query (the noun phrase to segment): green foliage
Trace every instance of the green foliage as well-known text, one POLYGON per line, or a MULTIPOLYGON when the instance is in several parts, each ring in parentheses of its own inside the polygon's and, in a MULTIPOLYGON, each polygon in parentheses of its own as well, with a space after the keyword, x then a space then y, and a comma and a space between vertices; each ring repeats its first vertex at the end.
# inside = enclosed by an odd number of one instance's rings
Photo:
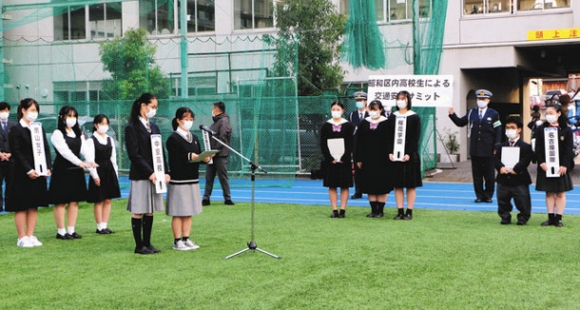
POLYGON ((100 45, 100 55, 104 70, 111 72, 111 79, 103 79, 103 90, 106 100, 123 100, 134 99, 141 93, 145 91, 151 92, 155 94, 160 98, 164 98, 168 97, 169 87, 168 80, 157 64, 156 66, 154 57, 157 50, 156 46, 147 41, 145 30, 140 28, 136 29, 130 29, 125 33, 124 37, 118 37, 109 42, 105 42, 100 45))
POLYGON ((443 139, 444 139, 444 143, 446 147, 451 154, 453 154, 459 151, 460 145, 458 139, 458 132, 456 131, 452 131, 449 129, 445 129, 445 133, 443 139))
POLYGON ((296 67, 291 65, 297 60, 298 64, 298 95, 303 96, 322 95, 324 90, 338 88, 344 77, 344 72, 339 63, 341 40, 345 30, 346 16, 337 13, 334 5, 328 0, 290 0, 278 3, 277 12, 277 24, 279 28, 277 44, 278 53, 275 71, 280 76, 296 76, 296 67), (297 40, 298 48, 294 47, 297 40))

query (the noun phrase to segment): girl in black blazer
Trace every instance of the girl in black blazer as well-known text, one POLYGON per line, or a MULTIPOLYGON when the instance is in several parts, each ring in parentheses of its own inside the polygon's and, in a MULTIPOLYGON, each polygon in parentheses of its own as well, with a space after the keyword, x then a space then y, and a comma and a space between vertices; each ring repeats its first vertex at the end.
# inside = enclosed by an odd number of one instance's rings
POLYGON ((30 124, 35 121, 38 115, 39 107, 38 103, 32 98, 22 99, 18 107, 17 114, 19 121, 11 130, 9 134, 9 143, 15 163, 13 181, 11 185, 7 190, 6 211, 16 212, 14 217, 18 235, 17 246, 29 248, 43 245, 34 235, 35 228, 38 216, 38 206, 48 206, 48 194, 46 177, 50 176, 50 150, 44 129, 42 131, 42 138, 44 142, 44 150, 47 166, 46 176, 40 176, 39 171, 35 170, 33 151, 33 143, 31 137, 30 124))
MULTIPOLYGON (((128 201, 127 210, 132 213, 132 228, 136 246, 134 253, 141 254, 151 254, 161 252, 150 243, 154 211, 163 211, 163 195, 156 193, 155 185, 157 181, 154 171, 151 139, 151 135, 160 133, 158 126, 149 120, 155 116, 158 105, 158 100, 153 94, 144 93, 133 103, 130 115, 129 123, 125 129, 125 142, 128 155, 131 162, 129 177, 131 181, 131 186, 128 201)), ((169 182, 170 178, 168 174, 165 174, 165 183, 169 182)), ((164 170, 168 171, 164 155, 164 170)))

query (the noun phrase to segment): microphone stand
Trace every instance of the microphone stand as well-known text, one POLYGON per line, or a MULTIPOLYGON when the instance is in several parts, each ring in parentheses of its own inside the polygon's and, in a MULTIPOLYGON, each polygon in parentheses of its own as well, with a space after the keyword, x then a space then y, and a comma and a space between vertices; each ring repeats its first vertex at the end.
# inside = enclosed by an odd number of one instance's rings
POLYGON ((259 248, 254 240, 254 234, 255 220, 254 222, 255 214, 255 170, 258 169, 263 172, 267 174, 267 171, 250 160, 214 136, 213 133, 206 130, 202 128, 202 130, 208 131, 210 134, 211 138, 237 155, 246 161, 250 164, 251 172, 251 185, 252 183, 251 192, 251 240, 247 244, 247 248, 237 252, 225 257, 224 259, 229 259, 236 256, 251 250, 252 251, 257 251, 270 256, 277 259, 281 259, 281 257, 263 250, 259 248))

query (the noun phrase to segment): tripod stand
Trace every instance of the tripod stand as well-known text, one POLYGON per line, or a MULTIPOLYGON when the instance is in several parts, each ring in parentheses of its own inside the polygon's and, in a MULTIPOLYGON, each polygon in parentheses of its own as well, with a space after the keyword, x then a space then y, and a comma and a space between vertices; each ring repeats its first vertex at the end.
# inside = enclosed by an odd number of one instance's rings
POLYGON ((270 256, 279 260, 281 257, 258 248, 256 243, 254 240, 254 230, 255 224, 254 220, 255 210, 255 170, 258 169, 267 174, 267 171, 250 160, 220 140, 213 136, 213 132, 210 132, 212 140, 213 139, 246 161, 250 164, 251 172, 251 182, 252 186, 251 193, 251 240, 247 244, 247 248, 230 255, 223 259, 228 259, 241 254, 248 251, 257 251, 270 256))

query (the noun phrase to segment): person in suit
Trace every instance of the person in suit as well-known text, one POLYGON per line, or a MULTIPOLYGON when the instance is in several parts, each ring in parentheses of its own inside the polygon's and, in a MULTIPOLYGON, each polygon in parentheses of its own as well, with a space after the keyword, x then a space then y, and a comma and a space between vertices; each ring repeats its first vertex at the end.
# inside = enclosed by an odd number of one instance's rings
POLYGON ((566 114, 562 114, 562 106, 556 103, 546 105, 546 121, 536 129, 536 142, 535 146, 537 162, 537 167, 536 190, 546 192, 545 198, 548 214, 548 219, 540 224, 543 226, 552 226, 563 227, 562 217, 566 204, 566 191, 573 190, 573 185, 570 173, 574 157, 573 146, 573 134, 571 129, 568 125, 566 114), (553 138, 557 144, 558 152, 557 151, 559 166, 556 172, 557 176, 553 177, 547 175, 548 167, 547 163, 555 161, 555 155, 551 159, 550 152, 554 153, 553 149, 546 149, 545 142, 550 137, 546 137, 546 130, 557 128, 557 134, 553 138))
MULTIPOLYGON (((367 93, 360 91, 354 93, 354 97, 356 104, 357 110, 350 112, 348 116, 348 121, 353 124, 355 129, 353 133, 355 139, 353 139, 353 147, 356 146, 356 131, 358 127, 362 120, 369 116, 366 110, 367 100, 367 93)), ((354 199, 358 199, 362 198, 362 191, 359 185, 360 181, 360 169, 354 164, 354 173, 355 193, 349 198, 354 199)))
POLYGON ((14 173, 12 183, 6 195, 6 210, 14 213, 14 218, 18 235, 17 246, 27 248, 43 246, 34 234, 38 216, 38 206, 48 207, 47 177, 51 176, 51 160, 50 149, 44 129, 35 138, 42 139, 44 143, 44 152, 46 163, 46 170, 45 175, 41 175, 41 171, 35 170, 34 153, 34 145, 30 125, 38 118, 39 107, 38 102, 30 97, 20 101, 17 112, 18 123, 13 126, 9 134, 9 145, 14 161, 14 173))
POLYGON ((483 89, 478 89, 476 93, 478 108, 470 109, 467 114, 460 118, 455 113, 453 108, 449 108, 449 116, 455 125, 462 127, 469 124, 468 135, 470 138, 470 151, 473 183, 476 196, 475 203, 486 202, 491 204, 494 191, 495 175, 493 158, 496 147, 500 145, 502 130, 498 111, 487 107, 493 95, 490 91, 483 89))
MULTIPOLYGON (((127 210, 132 213, 131 224, 136 247, 133 253, 147 255, 161 252, 151 244, 151 236, 153 221, 153 212, 164 210, 162 193, 157 193, 155 185, 158 181, 154 169, 151 135, 160 133, 159 127, 151 120, 156 114, 158 103, 157 97, 150 93, 144 93, 133 102, 130 114, 129 124, 125 127, 125 144, 130 162, 129 178, 131 182, 127 206, 127 210)), ((163 156, 163 166, 166 173, 164 177, 166 185, 170 180, 165 156, 163 156)))
POLYGON ((4 207, 4 201, 1 188, 3 181, 5 181, 5 193, 11 184, 14 166, 14 161, 11 155, 8 137, 10 130, 16 123, 8 119, 10 111, 10 105, 6 102, 0 102, 0 172, 0 211, 2 211, 4 207))
POLYGON ((512 198, 519 213, 517 216, 517 225, 526 225, 531 216, 531 200, 529 186, 531 183, 531 178, 528 172, 528 167, 534 155, 531 146, 521 139, 521 135, 523 127, 523 122, 519 116, 510 116, 505 121, 505 133, 508 139, 501 144, 496 150, 496 154, 494 162, 497 173, 497 190, 498 214, 501 219, 500 224, 504 225, 511 224, 511 212, 513 209, 511 202, 512 198), (511 167, 506 167, 502 157, 504 148, 519 148, 519 158, 516 164, 511 167))
MULTIPOLYGON (((213 190, 213 186, 216 174, 217 173, 222 189, 224 201, 224 204, 229 205, 234 205, 231 199, 231 195, 228 177, 227 165, 230 152, 230 150, 215 140, 211 139, 211 148, 219 151, 212 159, 212 164, 207 165, 205 176, 206 180, 202 204, 204 206, 210 205, 210 197, 213 190)), ((217 102, 213 104, 212 113, 214 123, 210 126, 210 130, 217 133, 213 136, 227 145, 229 145, 232 133, 232 129, 229 116, 226 113, 226 107, 224 102, 217 102)))
POLYGON ((354 126, 341 116, 344 114, 344 107, 342 103, 334 101, 331 105, 331 113, 332 117, 322 125, 320 132, 320 145, 326 167, 323 184, 324 186, 329 188, 329 194, 332 210, 331 218, 345 218, 345 212, 348 200, 349 188, 353 186, 352 175, 352 155, 354 126), (336 158, 332 156, 328 141, 341 141, 344 145, 344 152, 340 158, 336 158), (337 205, 338 199, 338 187, 340 187, 340 193, 341 207, 339 212, 337 205))

